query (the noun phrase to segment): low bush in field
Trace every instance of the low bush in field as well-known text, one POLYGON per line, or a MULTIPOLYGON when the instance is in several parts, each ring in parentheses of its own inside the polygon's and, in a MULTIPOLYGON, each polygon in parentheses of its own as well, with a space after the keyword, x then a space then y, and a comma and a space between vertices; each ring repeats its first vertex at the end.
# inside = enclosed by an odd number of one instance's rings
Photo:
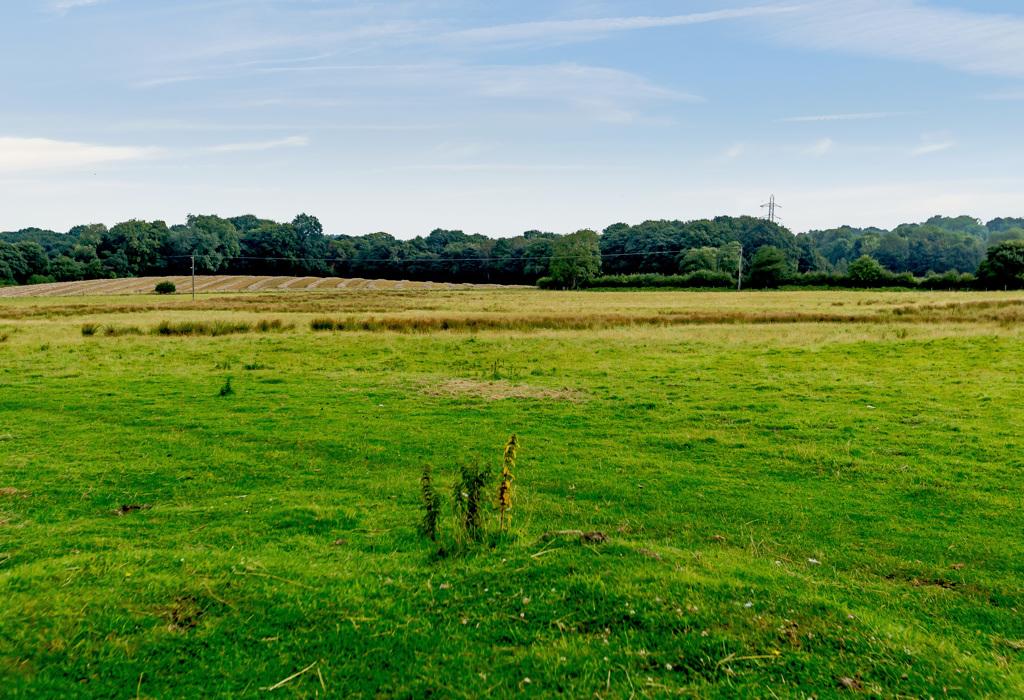
POLYGON ((291 324, 286 324, 279 319, 264 319, 254 323, 225 321, 221 320, 212 322, 196 321, 175 322, 163 321, 152 330, 155 335, 166 336, 209 336, 213 337, 254 332, 264 333, 284 331, 295 327, 291 324))
POLYGON ((163 321, 153 330, 154 334, 164 336, 218 336, 251 332, 252 324, 245 322, 231 322, 227 321, 199 322, 190 321, 176 322, 163 321))
MULTIPOLYGON (((213 337, 238 334, 279 332, 294 329, 294 324, 286 323, 279 319, 262 319, 254 323, 243 321, 183 321, 179 322, 163 321, 148 331, 153 335, 168 337, 205 336, 213 337)), ((89 337, 97 335, 102 328, 104 336, 112 337, 143 335, 147 332, 137 326, 103 326, 93 323, 84 323, 81 328, 82 335, 89 337)))
POLYGON ((262 319, 255 324, 255 331, 263 333, 285 330, 287 328, 291 328, 294 326, 284 324, 284 322, 279 319, 262 319))
POLYGON ((104 335, 110 337, 133 336, 143 335, 144 333, 142 329, 136 326, 117 327, 113 326, 106 326, 104 329, 104 335))
POLYGON ((167 281, 162 281, 155 286, 154 290, 156 294, 165 295, 174 294, 176 291, 176 286, 173 282, 167 281))

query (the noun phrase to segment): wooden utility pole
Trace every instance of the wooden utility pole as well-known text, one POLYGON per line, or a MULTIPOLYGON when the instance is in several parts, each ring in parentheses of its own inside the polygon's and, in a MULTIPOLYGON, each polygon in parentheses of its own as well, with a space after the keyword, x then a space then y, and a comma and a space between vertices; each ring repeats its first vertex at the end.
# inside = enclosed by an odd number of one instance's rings
POLYGON ((192 294, 192 301, 195 302, 195 256, 194 254, 190 256, 191 264, 191 272, 192 294))

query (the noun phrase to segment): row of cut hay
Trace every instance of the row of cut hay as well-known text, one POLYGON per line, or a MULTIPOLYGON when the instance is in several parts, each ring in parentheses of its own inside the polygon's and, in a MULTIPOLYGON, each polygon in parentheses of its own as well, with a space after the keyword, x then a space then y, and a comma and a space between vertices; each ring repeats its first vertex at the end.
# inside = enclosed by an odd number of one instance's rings
POLYGON ((517 331, 540 330, 587 330, 617 327, 756 324, 807 324, 811 323, 860 324, 975 322, 1019 323, 1024 321, 1024 309, 1017 305, 1002 305, 997 307, 969 309, 954 306, 947 309, 905 309, 898 313, 882 312, 875 314, 840 314, 825 312, 764 312, 718 311, 657 314, 522 315, 510 314, 480 316, 458 315, 432 316, 391 316, 338 318, 320 317, 311 321, 310 328, 315 331, 421 332, 507 330, 517 331))
MULTIPOLYGON (((189 321, 179 322, 163 321, 149 330, 149 334, 166 337, 205 336, 215 337, 235 334, 280 332, 294 329, 295 325, 278 319, 262 319, 253 323, 234 321, 189 321)), ((81 326, 82 336, 90 337, 102 334, 111 337, 144 335, 145 331, 136 326, 123 326, 103 325, 95 323, 86 323, 81 326)))
MULTIPOLYGON (((500 288, 504 285, 493 285, 465 283, 440 283, 420 281, 372 280, 357 278, 232 275, 200 275, 195 278, 195 291, 205 293, 249 292, 264 291, 353 290, 386 290, 399 289, 432 290, 500 288)), ((179 294, 189 294, 193 288, 191 276, 167 275, 169 276, 87 280, 6 287, 0 288, 0 297, 71 296, 91 296, 152 293, 156 284, 162 281, 171 281, 176 285, 179 294)))

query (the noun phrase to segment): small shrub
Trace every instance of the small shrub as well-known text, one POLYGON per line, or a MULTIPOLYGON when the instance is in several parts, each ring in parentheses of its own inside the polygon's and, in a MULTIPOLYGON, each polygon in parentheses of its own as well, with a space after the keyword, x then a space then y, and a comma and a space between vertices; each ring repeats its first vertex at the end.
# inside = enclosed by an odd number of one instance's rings
POLYGON ((190 321, 175 323, 163 320, 152 332, 157 335, 168 336, 218 336, 248 332, 252 330, 252 326, 244 322, 238 322, 216 321, 212 323, 190 321))
POLYGON ((320 317, 312 320, 310 325, 313 331, 331 331, 336 329, 336 324, 333 319, 320 317))
POLYGON ((281 319, 263 319, 258 321, 255 328, 259 332, 263 333, 280 331, 292 328, 294 327, 290 324, 285 325, 281 319))
POLYGON ((219 320, 214 322, 194 321, 177 322, 163 321, 154 328, 152 332, 157 335, 168 336, 210 336, 214 337, 226 335, 247 333, 255 331, 264 333, 287 330, 295 327, 291 324, 286 324, 279 319, 263 319, 254 325, 248 322, 219 320))
POLYGON ((483 507, 486 501, 483 494, 485 488, 489 480, 489 475, 485 469, 480 467, 463 466, 460 470, 459 479, 453 487, 453 508, 456 520, 457 530, 462 538, 472 541, 479 541, 484 535, 483 507))
POLYGON ((83 337, 92 337, 96 335, 101 328, 100 324, 92 323, 83 323, 81 327, 81 333, 83 337))
POLYGON ((10 338, 9 334, 5 332, 6 333, 0 333, 0 343, 5 343, 10 338))
POLYGON ((219 392, 219 397, 226 397, 235 394, 232 384, 232 380, 230 376, 228 376, 225 381, 219 392))
POLYGON ((162 281, 155 286, 154 290, 156 294, 165 295, 174 294, 176 291, 176 286, 173 282, 167 281, 162 281))
POLYGON ((239 322, 217 321, 207 327, 203 326, 199 327, 199 335, 209 335, 215 337, 250 332, 252 328, 250 324, 243 322, 239 322))
POLYGON ((104 335, 111 337, 132 336, 143 335, 143 331, 139 328, 135 326, 118 327, 112 326, 106 326, 104 330, 104 335))
POLYGON ((424 465, 421 477, 421 501, 424 513, 419 529, 422 536, 432 541, 436 541, 438 536, 438 526, 441 504, 441 500, 434 487, 432 477, 431 465, 424 465))

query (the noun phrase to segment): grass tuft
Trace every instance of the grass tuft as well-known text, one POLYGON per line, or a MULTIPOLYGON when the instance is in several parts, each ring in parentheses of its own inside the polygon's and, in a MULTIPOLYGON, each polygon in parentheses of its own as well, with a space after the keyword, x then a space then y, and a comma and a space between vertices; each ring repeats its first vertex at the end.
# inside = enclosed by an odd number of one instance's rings
POLYGON ((490 476, 486 468, 478 466, 463 466, 460 470, 458 479, 453 487, 453 509, 456 521, 457 539, 463 542, 470 541, 480 541, 485 535, 483 512, 486 501, 484 490, 490 480, 490 476))
POLYGON ((436 541, 438 537, 438 529, 441 506, 441 500, 433 484, 432 471, 429 464, 425 464, 423 468, 420 481, 421 487, 421 503, 423 510, 423 515, 419 529, 422 536, 432 541, 436 541))

